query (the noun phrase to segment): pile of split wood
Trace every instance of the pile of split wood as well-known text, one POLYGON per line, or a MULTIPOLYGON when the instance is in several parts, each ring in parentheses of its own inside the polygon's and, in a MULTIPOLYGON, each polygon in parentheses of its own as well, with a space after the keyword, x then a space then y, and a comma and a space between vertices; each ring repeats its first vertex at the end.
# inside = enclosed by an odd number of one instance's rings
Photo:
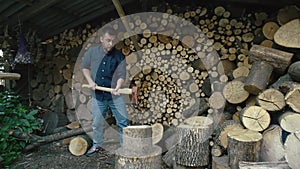
MULTIPOLYGON (((132 105, 129 100, 127 108, 132 124, 150 124, 159 123, 169 127, 177 126, 176 131, 181 142, 166 145, 168 152, 173 153, 177 159, 178 165, 196 167, 209 165, 207 158, 199 159, 199 154, 208 158, 210 152, 213 156, 212 168, 229 168, 266 166, 270 168, 275 165, 289 166, 293 168, 299 168, 299 135, 300 105, 298 101, 300 88, 300 76, 299 49, 299 8, 294 5, 287 6, 279 10, 275 18, 264 12, 235 13, 229 7, 217 6, 211 9, 203 6, 184 8, 174 5, 163 5, 152 8, 156 12, 164 12, 163 14, 151 13, 130 16, 125 18, 128 25, 124 27, 123 21, 114 21, 109 24, 119 32, 118 37, 120 41, 116 46, 126 57, 128 78, 125 87, 137 86, 139 90, 139 105, 132 105), (209 119, 186 120, 195 115, 209 119), (194 148, 202 148, 202 152, 186 151, 194 148), (192 137, 188 141, 184 136, 192 137), (282 133, 287 135, 284 140, 282 133), (204 140, 208 137, 210 141, 204 140), (188 143, 198 143, 193 145, 188 143)), ((48 41, 46 57, 41 60, 31 85, 34 103, 46 107, 51 107, 58 112, 66 112, 70 121, 80 121, 82 126, 90 126, 92 120, 90 91, 81 87, 86 82, 81 72, 82 56, 88 48, 98 42, 97 32, 96 28, 87 23, 84 27, 67 30, 48 41)))

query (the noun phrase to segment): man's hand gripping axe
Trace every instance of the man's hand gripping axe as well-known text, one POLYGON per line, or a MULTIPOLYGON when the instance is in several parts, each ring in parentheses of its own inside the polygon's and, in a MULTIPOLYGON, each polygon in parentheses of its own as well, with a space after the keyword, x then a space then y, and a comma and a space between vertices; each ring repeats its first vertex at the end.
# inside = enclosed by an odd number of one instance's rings
MULTIPOLYGON (((133 103, 133 99, 136 105, 138 104, 138 88, 135 86, 131 88, 122 88, 117 91, 121 94, 131 94, 132 96, 131 100, 133 103)), ((111 92, 115 89, 105 87, 97 86, 96 85, 95 89, 98 90, 109 92, 111 92)), ((82 86, 83 88, 87 88, 90 86, 86 84, 83 84, 82 86)))

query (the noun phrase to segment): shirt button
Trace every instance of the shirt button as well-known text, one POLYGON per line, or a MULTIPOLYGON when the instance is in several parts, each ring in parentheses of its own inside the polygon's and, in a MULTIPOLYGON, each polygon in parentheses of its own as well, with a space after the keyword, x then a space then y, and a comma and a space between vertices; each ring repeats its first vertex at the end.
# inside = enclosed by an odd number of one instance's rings
POLYGON ((103 79, 104 79, 104 77, 100 78, 103 79))
POLYGON ((104 72, 104 70, 101 71, 104 72))
POLYGON ((105 62, 102 63, 105 64, 105 62))

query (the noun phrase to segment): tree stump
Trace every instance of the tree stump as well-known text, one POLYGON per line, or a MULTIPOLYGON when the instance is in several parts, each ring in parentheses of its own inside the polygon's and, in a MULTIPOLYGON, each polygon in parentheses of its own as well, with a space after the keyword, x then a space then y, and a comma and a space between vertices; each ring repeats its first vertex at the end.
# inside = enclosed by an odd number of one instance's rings
POLYGON ((196 116, 194 117, 190 117, 194 119, 192 120, 186 120, 187 123, 180 124, 177 128, 176 130, 178 137, 178 143, 176 147, 175 156, 175 161, 179 164, 185 166, 197 167, 204 166, 208 165, 209 161, 209 157, 210 153, 209 148, 209 138, 211 134, 212 130, 213 121, 206 117, 200 116, 196 116))
MULTIPOLYGON (((115 156, 116 160, 115 167, 117 169, 158 169, 162 168, 162 164, 161 155, 162 151, 160 147, 156 145, 153 145, 151 149, 145 154, 141 155, 143 154, 138 155, 130 154, 129 152, 125 152, 121 149, 118 149, 116 152, 115 156)), ((136 146, 132 144, 131 147, 133 148, 136 146)))
POLYGON ((138 125, 136 126, 130 126, 123 128, 123 146, 116 151, 115 159, 116 163, 116 169, 135 169, 144 168, 146 169, 161 168, 161 155, 162 151, 161 147, 157 146, 158 145, 153 145, 152 138, 152 127, 148 125, 138 125))
POLYGON ((250 72, 245 81, 244 89, 250 93, 256 95, 258 94, 267 87, 268 83, 272 73, 273 69, 272 65, 268 64, 267 62, 261 61, 255 61, 252 65, 250 72))
POLYGON ((152 145, 153 147, 152 140, 152 127, 148 125, 138 125, 134 126, 130 126, 123 128, 123 148, 124 152, 127 152, 131 154, 136 154, 138 155, 147 154, 149 150, 150 152, 152 145), (134 144, 134 149, 133 147, 134 144))
POLYGON ((279 91, 275 89, 268 89, 264 91, 258 95, 257 99, 258 105, 266 110, 271 111, 278 111, 284 108, 286 104, 285 102, 284 95, 279 91))
POLYGON ((243 125, 247 128, 251 130, 258 131, 262 131, 269 127, 271 120, 270 116, 268 112, 262 108, 258 106, 251 106, 249 107, 245 107, 240 113, 240 119, 243 125))
POLYGON ((259 161, 260 148, 262 139, 262 135, 259 132, 246 129, 237 129, 230 131, 228 134, 228 150, 229 162, 231 169, 238 169, 239 167, 239 162, 241 161, 245 161, 254 162, 259 161))

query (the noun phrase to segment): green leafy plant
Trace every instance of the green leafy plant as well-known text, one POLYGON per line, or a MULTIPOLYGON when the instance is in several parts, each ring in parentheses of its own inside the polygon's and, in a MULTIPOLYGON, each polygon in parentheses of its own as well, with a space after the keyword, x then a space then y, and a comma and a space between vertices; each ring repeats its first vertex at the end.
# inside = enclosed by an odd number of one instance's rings
POLYGON ((12 92, 7 91, 0 93, 0 150, 1 154, 0 154, 3 159, 2 164, 7 165, 11 164, 11 163, 22 155, 22 150, 30 140, 18 140, 17 138, 10 136, 9 131, 17 130, 26 133, 32 133, 36 130, 40 128, 39 120, 35 116, 38 112, 38 111, 21 103, 20 98, 21 97, 12 92))

